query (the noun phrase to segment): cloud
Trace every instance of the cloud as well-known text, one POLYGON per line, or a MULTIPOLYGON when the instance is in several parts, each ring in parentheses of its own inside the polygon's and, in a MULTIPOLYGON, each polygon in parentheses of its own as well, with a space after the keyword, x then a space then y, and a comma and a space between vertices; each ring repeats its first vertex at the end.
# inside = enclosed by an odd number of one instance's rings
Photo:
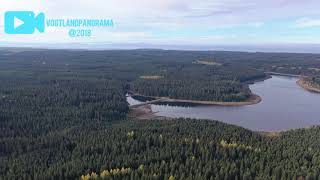
POLYGON ((152 1, 148 0, 89 0, 73 0, 37 1, 13 0, 15 1, 0 0, 0 12, 11 10, 24 10, 43 11, 52 18, 67 17, 86 17, 93 18, 102 17, 113 18, 121 24, 127 24, 144 23, 146 26, 153 23, 164 23, 166 22, 187 25, 195 22, 199 24, 210 25, 218 25, 233 24, 253 22, 261 22, 265 20, 282 17, 297 16, 297 12, 302 16, 306 16, 310 14, 318 13, 318 8, 320 4, 319 0, 306 0, 302 2, 301 0, 270 0, 266 1, 248 0, 161 0, 152 1))
MULTIPOLYGON (((142 42, 146 41, 181 42, 187 42, 183 39, 188 39, 194 42, 215 41, 228 41, 234 34, 222 34, 217 33, 207 34, 202 34, 202 31, 210 31, 217 28, 232 28, 237 31, 236 27, 242 25, 257 28, 262 28, 267 26, 266 21, 277 19, 285 19, 299 16, 306 17, 310 17, 314 15, 320 15, 319 10, 320 4, 320 0, 270 0, 266 1, 252 0, 159 0, 152 1, 148 0, 74 0, 34 1, 16 0, 12 1, 4 0, 0 0, 0 25, 3 24, 3 12, 10 10, 31 10, 37 12, 45 12, 47 18, 112 18, 116 26, 112 29, 94 29, 95 38, 87 39, 81 39, 81 41, 106 41, 110 42, 127 41, 133 41, 142 42), (183 37, 173 37, 177 34, 169 34, 173 32, 181 32, 181 34, 187 34, 183 37), (186 31, 193 31, 192 37, 188 36, 186 31), (159 34, 166 34, 169 36, 159 36, 159 34)), ((37 34, 33 36, 4 36, 1 38, 10 41, 32 42, 35 38, 41 42, 53 42, 80 41, 77 39, 67 38, 67 30, 60 30, 48 29, 49 31, 43 34, 37 34)), ((297 23, 297 27, 311 27, 319 24, 319 21, 315 19, 306 19, 297 23)))
POLYGON ((262 22, 252 22, 254 23, 249 23, 247 24, 248 26, 257 28, 261 27, 266 23, 262 22))
POLYGON ((300 28, 305 28, 320 27, 320 19, 319 19, 303 18, 302 19, 298 19, 295 24, 295 27, 300 28))

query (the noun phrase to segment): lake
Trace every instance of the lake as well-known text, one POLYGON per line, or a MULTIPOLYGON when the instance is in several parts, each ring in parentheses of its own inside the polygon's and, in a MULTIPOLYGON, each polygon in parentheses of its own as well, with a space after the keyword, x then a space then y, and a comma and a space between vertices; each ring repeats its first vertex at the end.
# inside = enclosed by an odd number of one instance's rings
MULTIPOLYGON (((163 105, 151 105, 152 112, 157 112, 155 115, 176 118, 174 117, 179 117, 216 120, 250 129, 256 131, 281 131, 291 129, 308 127, 314 125, 320 125, 320 94, 310 92, 305 90, 296 84, 297 79, 299 78, 283 76, 272 76, 272 78, 250 85, 250 88, 253 93, 258 95, 263 99, 260 103, 252 105, 232 107, 226 106, 213 106, 203 105, 192 107, 183 107, 163 105)), ((127 98, 129 104, 138 104, 140 102, 130 97, 127 98)))

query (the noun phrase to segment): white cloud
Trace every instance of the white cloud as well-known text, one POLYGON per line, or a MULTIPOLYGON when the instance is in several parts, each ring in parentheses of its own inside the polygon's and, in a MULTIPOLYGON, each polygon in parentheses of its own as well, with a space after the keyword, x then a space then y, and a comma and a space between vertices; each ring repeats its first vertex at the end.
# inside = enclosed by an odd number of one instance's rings
MULTIPOLYGON (((88 39, 80 39, 68 38, 66 30, 57 30, 51 29, 47 32, 43 34, 38 33, 34 35, 26 36, 12 36, 6 35, 2 36, 0 41, 29 42, 34 42, 35 37, 40 42, 90 41, 106 41, 110 42, 127 41, 135 41, 139 42, 150 41, 158 41, 169 42, 170 40, 184 42, 184 39, 189 39, 195 42, 203 42, 205 36, 209 40, 221 41, 230 39, 231 35, 222 35, 212 35, 209 37, 199 34, 198 38, 196 37, 182 37, 172 38, 171 36, 158 38, 156 32, 165 32, 167 34, 174 30, 183 32, 191 27, 205 30, 223 27, 231 27, 242 24, 258 28, 264 26, 264 21, 279 18, 286 18, 290 17, 303 16, 307 17, 311 15, 319 14, 320 0, 307 0, 303 1, 299 0, 228 0, 107 0, 63 0, 41 1, 9 0, 0 0, 0 26, 3 25, 3 12, 10 10, 31 10, 37 12, 45 12, 47 18, 113 18, 115 23, 115 28, 106 30, 94 29, 95 37, 88 39)), ((299 26, 303 26, 308 27, 320 24, 320 22, 314 19, 302 21, 299 26)))
POLYGON ((302 28, 320 27, 320 19, 319 19, 303 18, 302 19, 298 19, 296 22, 295 27, 302 28))
POLYGON ((246 25, 257 28, 261 27, 266 23, 262 22, 252 22, 254 23, 249 23, 246 25))

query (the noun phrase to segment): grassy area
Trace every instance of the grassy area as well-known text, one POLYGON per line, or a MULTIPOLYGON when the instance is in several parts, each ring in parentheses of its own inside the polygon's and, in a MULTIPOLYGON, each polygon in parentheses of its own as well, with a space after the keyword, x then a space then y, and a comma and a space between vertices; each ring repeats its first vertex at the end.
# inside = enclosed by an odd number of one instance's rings
POLYGON ((151 76, 140 76, 140 79, 148 79, 152 80, 161 79, 164 77, 162 76, 155 75, 151 76))
POLYGON ((209 61, 201 60, 197 60, 192 63, 196 64, 200 64, 214 66, 220 66, 223 64, 213 61, 209 61))

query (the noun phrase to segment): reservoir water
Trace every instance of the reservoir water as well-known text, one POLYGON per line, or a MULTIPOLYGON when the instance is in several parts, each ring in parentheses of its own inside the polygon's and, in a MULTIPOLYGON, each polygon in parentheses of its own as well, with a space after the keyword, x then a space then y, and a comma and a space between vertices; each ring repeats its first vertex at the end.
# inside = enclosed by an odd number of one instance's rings
MULTIPOLYGON (((296 84, 297 78, 293 77, 279 76, 273 76, 270 79, 250 85, 250 88, 252 92, 260 96, 262 100, 260 103, 252 105, 234 107, 222 106, 208 106, 182 107, 163 105, 151 105, 151 109, 159 116, 172 117, 180 117, 216 120, 236 125, 256 131, 281 131, 291 129, 308 127, 314 125, 320 125, 320 94, 310 92, 305 90, 296 84)), ((130 97, 127 98, 129 104, 138 104, 140 102, 130 97)))

